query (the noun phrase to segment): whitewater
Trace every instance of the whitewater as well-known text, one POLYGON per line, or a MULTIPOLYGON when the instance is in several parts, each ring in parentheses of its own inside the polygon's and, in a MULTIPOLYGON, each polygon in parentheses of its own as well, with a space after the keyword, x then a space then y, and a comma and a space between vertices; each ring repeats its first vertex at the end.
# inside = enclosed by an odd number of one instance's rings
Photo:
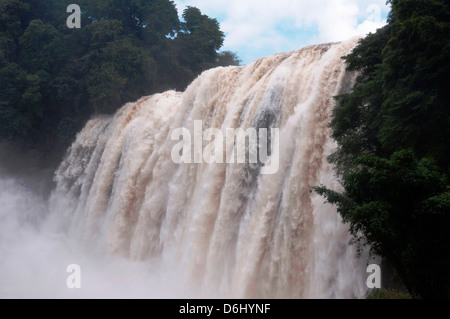
POLYGON ((366 260, 356 258, 355 247, 349 245, 350 236, 335 209, 310 189, 321 184, 338 191, 341 186, 327 158, 336 148, 329 125, 335 103, 334 96, 350 91, 356 76, 348 72, 342 58, 356 46, 358 39, 345 42, 316 45, 264 58, 244 66, 217 68, 204 72, 183 92, 170 91, 146 97, 124 106, 113 116, 98 116, 90 120, 78 135, 54 175, 55 187, 48 199, 37 194, 24 183, 0 172, 0 298, 361 298, 366 294, 365 275, 366 260), (204 127, 225 131, 230 128, 279 128, 279 168, 275 174, 261 174, 264 163, 175 163, 171 155, 175 143, 170 135, 175 129, 184 128, 193 133, 195 121, 202 121, 204 127), (81 289, 68 289, 66 266, 78 264, 81 270, 81 289))

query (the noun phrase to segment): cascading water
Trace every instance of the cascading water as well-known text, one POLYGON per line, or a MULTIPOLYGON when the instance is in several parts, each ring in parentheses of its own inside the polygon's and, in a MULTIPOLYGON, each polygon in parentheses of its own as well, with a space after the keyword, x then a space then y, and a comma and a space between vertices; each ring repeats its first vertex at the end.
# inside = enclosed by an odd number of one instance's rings
MULTIPOLYGON (((243 67, 216 68, 205 72, 182 93, 171 91, 154 95, 126 105, 113 117, 99 117, 92 119, 78 135, 55 175, 57 185, 48 203, 49 215, 41 232, 66 238, 96 256, 114 256, 133 261, 151 273, 146 278, 159 287, 166 285, 178 290, 177 296, 251 298, 346 298, 363 297, 365 290, 364 270, 352 247, 348 245, 349 235, 334 208, 309 190, 320 183, 335 188, 340 187, 326 158, 335 148, 328 125, 335 102, 332 97, 352 87, 353 76, 347 73, 341 57, 350 53, 358 40, 347 42, 312 46, 299 50, 262 59, 243 67), (175 142, 170 137, 174 129, 185 128, 194 134, 194 121, 202 121, 204 128, 218 128, 224 132, 229 128, 279 128, 280 137, 278 173, 270 175, 262 175, 260 165, 244 164, 175 163, 171 155, 175 142)), ((154 295, 161 297, 173 296, 160 291, 154 295)))

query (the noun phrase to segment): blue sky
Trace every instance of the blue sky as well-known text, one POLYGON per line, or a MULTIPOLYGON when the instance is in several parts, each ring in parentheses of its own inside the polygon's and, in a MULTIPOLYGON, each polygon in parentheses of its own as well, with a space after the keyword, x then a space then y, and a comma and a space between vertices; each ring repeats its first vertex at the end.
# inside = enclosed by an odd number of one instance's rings
POLYGON ((294 50, 308 45, 336 41, 344 41, 357 36, 363 36, 385 25, 390 8, 386 4, 386 0, 174 0, 180 15, 186 6, 195 6, 210 17, 215 18, 220 22, 222 31, 226 33, 226 39, 222 50, 236 51, 245 64, 272 54, 294 50))

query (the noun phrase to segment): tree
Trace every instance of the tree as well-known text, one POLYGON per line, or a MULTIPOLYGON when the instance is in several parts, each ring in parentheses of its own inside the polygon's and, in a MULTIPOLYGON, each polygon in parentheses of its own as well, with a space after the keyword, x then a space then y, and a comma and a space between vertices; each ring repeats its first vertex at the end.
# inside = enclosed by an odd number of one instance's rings
POLYGON ((425 158, 418 160, 412 150, 402 150, 395 153, 388 159, 367 155, 359 157, 355 162, 356 168, 344 175, 343 182, 345 193, 341 194, 323 187, 315 188, 318 193, 325 196, 331 204, 338 204, 338 211, 346 222, 350 223, 350 231, 360 246, 369 245, 373 253, 384 257, 397 271, 404 284, 412 295, 427 298, 438 297, 447 298, 450 287, 450 233, 450 194, 447 177, 440 174, 439 169, 431 159, 425 158))
POLYGON ((126 32, 131 32, 140 37, 145 35, 147 32, 151 32, 159 36, 174 35, 179 27, 179 21, 177 11, 173 1, 165 0, 98 0, 96 1, 82 0, 80 4, 91 22, 103 20, 116 20, 121 21, 126 32))
POLYGON ((450 109, 448 104, 450 100, 449 84, 450 64, 450 5, 448 1, 436 0, 427 1, 417 0, 400 1, 393 0, 393 9, 392 30, 389 40, 383 52, 383 100, 382 111, 384 121, 379 133, 379 137, 384 148, 391 151, 402 145, 413 148, 421 156, 432 156, 446 170, 450 162, 450 145, 450 109))
POLYGON ((220 30, 220 26, 216 19, 212 19, 205 15, 203 15, 199 9, 194 7, 187 7, 183 13, 183 17, 184 21, 181 25, 181 32, 177 37, 179 49, 178 53, 179 57, 179 61, 182 66, 186 66, 198 73, 214 66, 217 58, 217 51, 222 47, 224 39, 224 33, 220 30))
POLYGON ((347 64, 347 72, 357 72, 356 84, 350 94, 344 94, 337 97, 338 105, 333 111, 331 126, 333 130, 333 138, 339 143, 339 148, 330 158, 331 162, 337 165, 338 173, 350 170, 355 159, 361 154, 373 154, 381 156, 387 155, 378 138, 378 133, 383 122, 381 108, 383 102, 382 89, 382 75, 381 66, 383 61, 382 56, 382 50, 386 46, 390 33, 390 26, 388 25, 374 34, 369 34, 353 51, 349 56, 343 57, 347 64))
POLYGON ((242 62, 238 56, 236 52, 228 51, 223 51, 218 54, 216 64, 219 66, 239 66, 242 62))
POLYGON ((77 2, 81 8, 82 20, 80 29, 69 29, 66 24, 68 5, 73 2, 69 0, 1 0, 0 5, 0 141, 10 141, 14 144, 25 143, 27 147, 44 149, 45 153, 55 153, 49 150, 56 147, 64 151, 76 133, 93 114, 100 113, 112 114, 126 102, 134 101, 144 96, 170 89, 182 90, 203 71, 209 68, 236 61, 219 59, 217 51, 222 45, 224 36, 217 21, 208 17, 195 8, 188 8, 184 15, 185 21, 181 24, 174 2, 169 0, 103 0, 95 1, 81 0, 77 2))
POLYGON ((363 39, 350 55, 345 58, 349 71, 358 73, 356 84, 350 93, 338 96, 331 125, 339 149, 328 159, 336 165, 338 173, 342 180, 344 190, 341 194, 321 186, 313 189, 335 205, 345 221, 349 223, 354 242, 369 245, 374 253, 382 256, 396 271, 411 294, 426 298, 448 298, 450 289, 450 240, 449 171, 450 109, 448 105, 449 97, 450 29, 450 13, 448 1, 440 0, 391 0, 392 9, 388 25, 363 39))

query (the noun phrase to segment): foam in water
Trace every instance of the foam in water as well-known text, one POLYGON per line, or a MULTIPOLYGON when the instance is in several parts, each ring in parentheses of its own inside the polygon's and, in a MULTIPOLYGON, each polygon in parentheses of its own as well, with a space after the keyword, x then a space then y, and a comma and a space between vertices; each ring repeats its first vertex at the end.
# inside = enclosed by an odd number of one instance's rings
MULTIPOLYGON (((309 190, 320 183, 338 189, 338 184, 326 159, 335 148, 328 125, 335 102, 332 97, 346 90, 354 79, 346 70, 341 57, 350 53, 357 40, 347 42, 314 46, 262 59, 243 67, 218 68, 205 72, 182 93, 171 91, 154 95, 126 105, 115 116, 93 118, 78 135, 55 175, 57 186, 48 202, 43 203, 48 216, 39 231, 27 231, 13 222, 18 231, 27 233, 28 238, 14 239, 2 238, 1 254, 8 258, 0 264, 2 272, 13 278, 6 281, 0 277, 1 296, 18 295, 78 297, 222 297, 245 298, 347 298, 362 297, 366 291, 363 270, 349 242, 348 226, 342 224, 336 210, 309 190), (278 174, 261 175, 261 164, 175 164, 170 156, 175 142, 170 139, 172 130, 184 127, 193 132, 195 121, 202 121, 205 128, 218 128, 224 132, 228 128, 280 128, 280 160, 278 174), (84 287, 77 292, 68 291, 65 282, 66 273, 59 271, 71 263, 82 264, 84 287), (31 262, 39 276, 15 278, 14 274, 27 273, 25 269, 14 269, 14 264, 36 255, 45 260, 31 262), (23 247, 30 250, 15 254, 9 247, 23 247), (48 287, 41 289, 20 289, 26 287, 48 287), (36 284, 23 283, 30 280, 36 284)), ((2 218, 13 218, 10 213, 25 211, 26 206, 2 210, 2 218)), ((8 202, 11 194, 3 190, 0 200, 8 202)))

